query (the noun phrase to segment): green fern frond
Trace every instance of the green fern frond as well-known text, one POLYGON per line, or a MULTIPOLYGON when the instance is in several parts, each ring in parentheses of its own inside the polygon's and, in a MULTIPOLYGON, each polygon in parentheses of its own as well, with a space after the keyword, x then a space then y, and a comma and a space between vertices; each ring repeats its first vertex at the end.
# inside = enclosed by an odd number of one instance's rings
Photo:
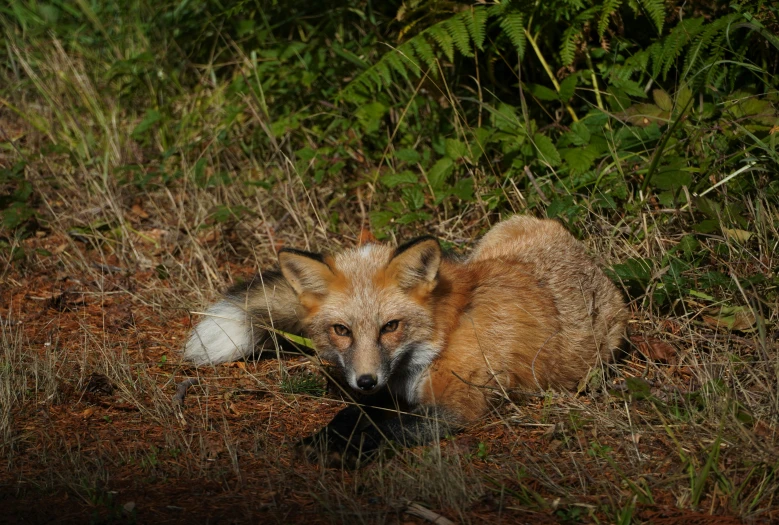
POLYGON ((570 65, 574 59, 578 37, 582 35, 584 26, 598 13, 598 7, 592 7, 580 13, 571 21, 571 25, 564 31, 562 38, 560 49, 561 58, 565 66, 570 65))
POLYGON ((660 70, 658 68, 658 64, 655 64, 655 71, 659 72, 662 71, 662 75, 665 80, 666 76, 686 45, 700 32, 704 20, 701 18, 694 18, 684 20, 674 28, 664 41, 660 70))
MULTIPOLYGON (((733 13, 704 26, 693 40, 685 56, 684 65, 682 69, 682 79, 692 75, 696 75, 704 67, 718 63, 724 52, 722 42, 726 36, 726 29, 740 17, 739 13, 733 13)), ((694 86, 700 86, 705 79, 710 77, 712 73, 708 72, 701 78, 694 79, 694 86)))
POLYGON ((382 85, 387 86, 391 85, 393 80, 389 66, 389 61, 385 58, 389 55, 385 55, 374 67, 378 77, 382 81, 377 83, 380 90, 382 85))
POLYGON ((693 70, 698 70, 705 60, 705 53, 708 48, 719 32, 720 28, 718 24, 714 23, 707 26, 694 38, 685 56, 684 64, 681 71, 682 79, 686 78, 693 70))
POLYGON ((600 17, 598 24, 598 34, 600 38, 602 38, 608 26, 611 17, 621 5, 622 0, 605 0, 601 6, 600 17))
POLYGON ((467 57, 472 57, 473 53, 471 49, 469 32, 460 14, 445 22, 444 26, 450 35, 458 51, 463 55, 467 57))
POLYGON ((408 40, 397 48, 391 50, 384 55, 372 66, 364 71, 347 85, 341 93, 341 97, 348 97, 351 91, 361 88, 371 92, 391 86, 393 82, 393 75, 398 75, 407 80, 421 75, 426 67, 435 76, 437 72, 436 62, 438 54, 443 53, 450 62, 454 61, 455 51, 467 57, 473 57, 475 49, 482 49, 486 34, 486 23, 491 11, 485 6, 475 6, 468 10, 458 13, 446 20, 436 23, 408 40))
POLYGON ((432 47, 428 42, 424 34, 422 34, 408 41, 405 45, 407 44, 412 46, 420 60, 424 63, 433 75, 436 76, 438 72, 436 65, 436 58, 432 47))
POLYGON ((638 1, 654 23, 657 29, 659 34, 662 34, 663 25, 666 16, 664 0, 638 0, 638 1))
POLYGON ((562 38, 560 49, 560 55, 563 65, 570 65, 573 61, 575 57, 575 53, 577 44, 577 39, 582 35, 581 27, 577 26, 569 26, 564 32, 562 38))
POLYGON ((451 63, 454 59, 454 47, 452 37, 448 31, 444 28, 442 24, 438 24, 431 27, 424 32, 432 37, 432 38, 438 45, 451 63))
POLYGON ((526 39, 524 31, 524 15, 520 12, 507 12, 502 15, 500 22, 500 27, 509 38, 516 49, 521 59, 524 55, 526 44, 526 39))
MULTIPOLYGON (((409 80, 408 72, 405 66, 409 65, 407 61, 402 57, 400 53, 396 52, 391 52, 386 54, 386 62, 390 70, 400 75, 407 81, 409 80)), ((391 85, 391 80, 388 84, 386 85, 391 85)))
POLYGON ((646 50, 651 59, 651 63, 653 64, 653 68, 652 77, 658 77, 659 75, 660 68, 662 64, 663 46, 661 42, 655 42, 649 46, 646 50))
POLYGON ((487 9, 473 8, 463 14, 462 18, 466 26, 475 47, 480 50, 483 50, 483 44, 486 37, 486 23, 488 16, 487 9))
POLYGON ((410 41, 403 44, 397 48, 397 54, 403 62, 405 67, 415 76, 419 76, 423 71, 423 65, 419 62, 414 49, 410 41))

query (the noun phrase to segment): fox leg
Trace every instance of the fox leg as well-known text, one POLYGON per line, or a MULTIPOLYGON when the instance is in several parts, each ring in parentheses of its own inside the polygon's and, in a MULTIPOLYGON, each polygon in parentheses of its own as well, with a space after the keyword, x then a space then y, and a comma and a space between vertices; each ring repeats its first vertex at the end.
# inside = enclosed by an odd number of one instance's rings
POLYGON ((379 407, 365 407, 350 405, 337 414, 328 426, 317 433, 302 440, 298 446, 306 457, 311 461, 323 460, 326 466, 333 467, 357 468, 375 459, 382 444, 389 441, 404 447, 411 447, 437 441, 448 434, 457 427, 450 413, 441 407, 431 406, 420 406, 407 413, 379 407))

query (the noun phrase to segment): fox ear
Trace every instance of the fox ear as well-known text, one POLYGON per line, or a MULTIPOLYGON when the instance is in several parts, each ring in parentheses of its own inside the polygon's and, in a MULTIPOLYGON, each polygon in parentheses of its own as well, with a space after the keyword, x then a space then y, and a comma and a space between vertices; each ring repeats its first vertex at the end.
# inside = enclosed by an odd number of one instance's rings
POLYGON ((285 248, 279 251, 279 263, 283 275, 290 285, 299 296, 305 293, 317 295, 325 295, 328 289, 328 285, 335 279, 335 275, 323 256, 319 254, 285 248))
POLYGON ((437 239, 428 236, 419 238, 411 241, 398 247, 387 268, 387 273, 396 280, 402 289, 410 290, 421 285, 427 285, 431 286, 435 284, 439 269, 442 256, 440 245, 437 239))

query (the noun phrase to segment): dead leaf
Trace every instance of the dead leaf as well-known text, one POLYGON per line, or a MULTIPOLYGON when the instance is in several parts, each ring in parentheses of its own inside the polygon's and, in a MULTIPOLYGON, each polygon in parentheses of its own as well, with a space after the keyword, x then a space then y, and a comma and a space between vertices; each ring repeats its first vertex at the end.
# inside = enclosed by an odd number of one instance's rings
POLYGON ((151 216, 138 204, 134 204, 131 209, 132 212, 139 217, 143 219, 147 219, 151 216))
POLYGON ((724 328, 729 330, 748 331, 754 327, 756 320, 754 313, 751 309, 741 306, 723 306, 718 308, 710 308, 707 313, 703 315, 704 322, 710 326, 717 328, 724 328))
POLYGON ((753 235, 753 233, 748 231, 739 229, 735 229, 723 228, 723 231, 728 239, 734 240, 741 244, 746 243, 753 235))
POLYGON ((217 229, 211 229, 206 232, 200 236, 202 241, 206 243, 210 243, 218 240, 221 236, 221 231, 217 229))
POLYGON ((657 338, 638 335, 629 337, 631 342, 638 347, 639 351, 648 358, 652 360, 667 363, 671 363, 675 361, 678 351, 675 346, 668 343, 657 338))

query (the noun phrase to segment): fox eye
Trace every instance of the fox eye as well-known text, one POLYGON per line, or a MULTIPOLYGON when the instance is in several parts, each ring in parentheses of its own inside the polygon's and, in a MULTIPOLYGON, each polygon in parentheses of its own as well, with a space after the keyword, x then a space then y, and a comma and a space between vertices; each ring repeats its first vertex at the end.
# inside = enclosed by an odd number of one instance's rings
POLYGON ((381 332, 382 334, 396 331, 399 325, 399 320, 392 320, 387 323, 382 327, 381 332))
POLYGON ((332 326, 332 328, 335 334, 342 337, 347 337, 351 335, 351 333, 350 329, 345 326, 341 324, 336 324, 332 326))

